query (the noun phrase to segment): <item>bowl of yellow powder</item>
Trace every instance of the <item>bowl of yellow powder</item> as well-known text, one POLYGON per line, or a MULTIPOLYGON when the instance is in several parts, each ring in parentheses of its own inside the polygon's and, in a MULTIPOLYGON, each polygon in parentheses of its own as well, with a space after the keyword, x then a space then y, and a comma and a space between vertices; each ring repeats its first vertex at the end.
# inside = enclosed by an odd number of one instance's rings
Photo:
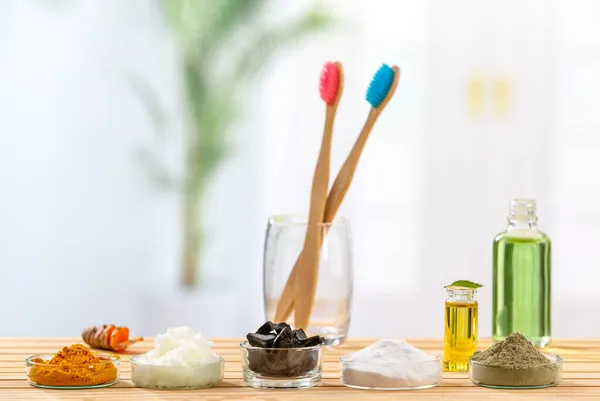
POLYGON ((120 359, 118 355, 107 353, 97 353, 80 344, 76 344, 69 347, 65 347, 56 354, 45 354, 33 355, 26 359, 26 370, 29 382, 32 386, 45 388, 74 389, 86 389, 110 386, 118 382, 120 359))

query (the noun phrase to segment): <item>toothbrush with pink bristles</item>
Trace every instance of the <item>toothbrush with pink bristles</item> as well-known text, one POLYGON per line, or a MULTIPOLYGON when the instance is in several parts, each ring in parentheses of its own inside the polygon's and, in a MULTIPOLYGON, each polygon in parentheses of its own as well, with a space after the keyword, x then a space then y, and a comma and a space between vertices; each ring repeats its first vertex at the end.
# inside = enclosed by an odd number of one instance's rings
POLYGON ((343 90, 343 69, 341 63, 337 62, 333 63, 329 62, 324 65, 320 81, 320 94, 322 99, 326 104, 326 118, 321 147, 314 174, 312 186, 310 208, 303 252, 297 264, 299 271, 296 275, 294 295, 306 291, 314 296, 300 297, 294 296, 295 312, 295 326, 299 328, 306 327, 313 307, 317 283, 320 250, 323 238, 321 227, 324 215, 329 184, 331 148, 334 121, 338 106, 343 90))

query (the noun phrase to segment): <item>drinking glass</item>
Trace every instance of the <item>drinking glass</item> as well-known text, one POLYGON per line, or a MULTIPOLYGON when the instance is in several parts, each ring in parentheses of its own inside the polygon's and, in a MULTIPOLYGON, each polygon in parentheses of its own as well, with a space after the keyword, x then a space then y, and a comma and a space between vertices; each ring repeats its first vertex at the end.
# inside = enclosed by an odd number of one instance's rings
MULTIPOLYGON (((321 247, 318 280, 314 305, 307 329, 310 335, 322 335, 327 345, 334 346, 343 343, 346 337, 350 321, 353 289, 353 260, 350 224, 346 218, 340 217, 330 223, 322 223, 318 225, 323 232, 323 242, 321 247)), ((303 248, 307 226, 307 218, 295 215, 277 215, 269 218, 266 234, 263 263, 263 290, 266 318, 273 321, 279 300, 289 276, 303 248)), ((293 311, 287 322, 293 326, 294 316, 293 311)))

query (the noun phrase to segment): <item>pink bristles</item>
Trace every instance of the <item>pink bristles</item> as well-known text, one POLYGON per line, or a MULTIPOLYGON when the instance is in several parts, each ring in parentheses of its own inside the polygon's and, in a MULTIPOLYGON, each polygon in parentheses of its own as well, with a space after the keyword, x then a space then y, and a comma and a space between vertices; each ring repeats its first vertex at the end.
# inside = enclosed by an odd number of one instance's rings
POLYGON ((331 105, 335 102, 340 82, 340 74, 338 69, 336 65, 331 62, 327 62, 323 67, 320 79, 320 95, 323 100, 329 105, 331 105))

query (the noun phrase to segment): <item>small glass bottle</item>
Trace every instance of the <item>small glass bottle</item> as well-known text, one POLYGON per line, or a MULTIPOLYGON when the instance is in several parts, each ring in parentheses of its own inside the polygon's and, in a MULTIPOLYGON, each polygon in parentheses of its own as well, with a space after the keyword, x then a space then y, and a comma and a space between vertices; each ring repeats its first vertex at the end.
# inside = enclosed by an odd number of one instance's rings
POLYGON ((507 229, 495 237, 493 244, 493 271, 492 336, 493 341, 500 341, 513 332, 519 332, 526 336, 537 347, 545 347, 551 341, 551 242, 549 237, 538 229, 535 200, 529 199, 515 199, 511 201, 507 229))
POLYGON ((477 348, 478 328, 478 304, 475 299, 476 289, 461 287, 447 287, 448 298, 445 303, 444 355, 443 360, 444 371, 455 372, 464 372, 468 371, 470 357, 474 354, 477 348))

